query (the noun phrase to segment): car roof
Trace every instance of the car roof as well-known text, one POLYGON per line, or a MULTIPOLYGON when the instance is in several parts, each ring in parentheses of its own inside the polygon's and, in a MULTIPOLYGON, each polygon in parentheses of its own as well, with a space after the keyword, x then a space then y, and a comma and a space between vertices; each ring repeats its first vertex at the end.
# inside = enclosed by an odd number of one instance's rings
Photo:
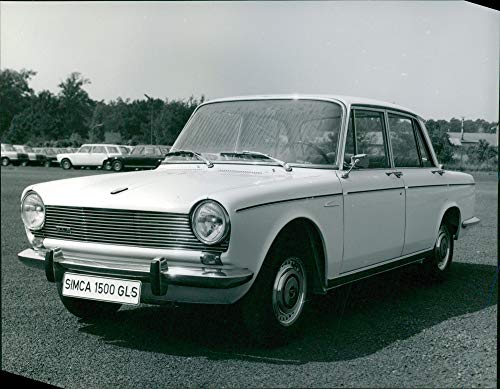
POLYGON ((413 110, 405 107, 398 104, 380 100, 362 97, 344 95, 324 94, 272 94, 268 95, 251 95, 237 96, 214 99, 205 102, 204 104, 216 102, 251 100, 282 99, 303 99, 326 100, 335 100, 340 102, 347 106, 352 105, 362 105, 384 107, 401 111, 408 112, 421 118, 423 117, 413 110))
POLYGON ((83 144, 79 147, 88 146, 111 146, 116 147, 121 145, 115 144, 83 144))

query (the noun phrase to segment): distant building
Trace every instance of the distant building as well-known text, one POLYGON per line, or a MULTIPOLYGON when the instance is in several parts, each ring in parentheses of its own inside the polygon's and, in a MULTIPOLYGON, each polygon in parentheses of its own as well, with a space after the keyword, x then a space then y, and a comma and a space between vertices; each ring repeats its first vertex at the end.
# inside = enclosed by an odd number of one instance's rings
POLYGON ((464 132, 463 134, 460 132, 448 132, 450 143, 452 145, 458 147, 464 146, 465 147, 473 145, 479 143, 479 140, 482 139, 486 140, 489 144, 493 146, 498 147, 498 126, 497 129, 497 133, 470 133, 464 132))

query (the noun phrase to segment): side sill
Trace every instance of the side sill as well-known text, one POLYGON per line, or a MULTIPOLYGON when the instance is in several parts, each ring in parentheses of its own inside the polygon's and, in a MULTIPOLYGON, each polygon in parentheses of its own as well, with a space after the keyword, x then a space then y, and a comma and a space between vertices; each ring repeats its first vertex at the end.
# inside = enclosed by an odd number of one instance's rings
POLYGON ((328 280, 328 290, 353 282, 395 269, 404 266, 417 262, 421 261, 427 257, 433 252, 430 250, 407 257, 389 263, 352 274, 335 278, 328 280))

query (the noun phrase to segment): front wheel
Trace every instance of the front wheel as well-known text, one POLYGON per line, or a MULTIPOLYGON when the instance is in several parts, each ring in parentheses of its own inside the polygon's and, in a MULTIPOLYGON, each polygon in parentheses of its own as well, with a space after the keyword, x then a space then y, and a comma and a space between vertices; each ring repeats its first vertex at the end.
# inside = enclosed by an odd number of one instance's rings
POLYGON ((307 297, 308 277, 302 253, 285 248, 283 244, 275 250, 272 250, 266 259, 253 286, 246 296, 240 302, 241 315, 245 325, 254 341, 263 344, 271 345, 284 343, 286 340, 297 336, 302 327, 303 319, 303 311, 307 297))
POLYGON ((119 160, 115 160, 112 165, 112 169, 117 172, 120 172, 123 168, 123 163, 119 160))
POLYGON ((49 161, 45 161, 44 164, 45 167, 47 168, 51 166, 51 162, 49 161))
POLYGON ((121 308, 121 304, 89 300, 69 297, 63 296, 62 291, 62 283, 58 281, 57 286, 59 297, 65 308, 73 315, 88 321, 94 321, 100 319, 109 319, 121 308))
POLYGON ((104 170, 109 171, 112 169, 112 165, 111 161, 105 161, 103 165, 104 170))
POLYGON ((2 166, 8 166, 10 163, 10 161, 8 157, 3 157, 1 161, 2 162, 2 166))
POLYGON ((432 281, 443 281, 448 276, 452 261, 454 245, 453 236, 449 228, 446 224, 442 224, 439 229, 435 245, 430 257, 424 260, 422 267, 425 276, 432 281))
POLYGON ((28 166, 29 162, 30 161, 23 161, 22 163, 21 161, 21 166, 25 167, 28 166))

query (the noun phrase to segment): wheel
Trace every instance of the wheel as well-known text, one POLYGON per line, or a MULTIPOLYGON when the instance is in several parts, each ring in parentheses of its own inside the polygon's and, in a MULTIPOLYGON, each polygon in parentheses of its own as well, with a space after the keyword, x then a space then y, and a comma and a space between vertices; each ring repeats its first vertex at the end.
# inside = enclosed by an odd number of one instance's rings
POLYGON ((26 166, 29 164, 29 161, 23 161, 22 163, 21 161, 21 166, 25 167, 26 166))
POLYGON ((121 304, 96 301, 76 298, 68 297, 62 295, 62 282, 57 282, 57 288, 60 299, 66 309, 73 315, 86 320, 91 321, 110 318, 121 308, 121 304))
POLYGON ((47 168, 51 166, 51 162, 49 161, 45 161, 44 164, 45 167, 47 168))
POLYGON ((70 160, 66 158, 61 161, 61 167, 65 170, 67 170, 71 168, 72 166, 72 164, 70 160))
POLYGON ((448 276, 452 262, 454 245, 453 237, 448 226, 446 224, 442 224, 439 229, 438 234, 434 248, 430 257, 424 260, 422 267, 424 273, 427 278, 432 281, 443 281, 448 276))
POLYGON ((103 165, 104 170, 107 170, 108 171, 112 169, 112 165, 111 161, 105 161, 103 165))
POLYGON ((115 160, 112 165, 112 169, 117 172, 121 171, 123 168, 123 163, 119 160, 115 160))
POLYGON ((283 240, 271 249, 250 291, 242 299, 239 306, 241 317, 253 340, 259 344, 268 345, 279 345, 290 339, 298 336, 302 328, 304 315, 303 311, 307 296, 308 278, 307 268, 304 261, 306 255, 302 248, 292 242, 283 240))
POLYGON ((1 161, 2 162, 2 166, 8 166, 10 163, 10 161, 8 157, 3 157, 1 161))

